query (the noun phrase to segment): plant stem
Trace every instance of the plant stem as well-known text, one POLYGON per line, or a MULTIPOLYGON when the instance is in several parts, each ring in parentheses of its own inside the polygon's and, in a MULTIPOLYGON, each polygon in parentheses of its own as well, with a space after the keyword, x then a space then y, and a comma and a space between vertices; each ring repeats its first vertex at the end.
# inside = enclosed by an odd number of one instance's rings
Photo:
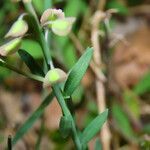
POLYGON ((49 63, 51 60, 51 56, 48 45, 46 44, 45 43, 44 35, 42 34, 40 33, 42 33, 42 29, 39 22, 38 18, 34 9, 31 2, 26 2, 28 3, 24 3, 24 5, 27 11, 34 20, 35 24, 36 29, 37 27, 37 32, 39 39, 39 41, 41 45, 44 57, 44 59, 46 66, 45 64, 46 68, 46 72, 47 71, 51 68, 49 68, 49 63))
MULTIPOLYGON (((37 30, 39 38, 40 43, 43 51, 48 68, 49 68, 49 64, 51 69, 54 67, 53 64, 52 59, 50 54, 48 37, 48 31, 46 31, 46 34, 45 39, 43 34, 38 20, 37 17, 37 16, 31 3, 24 3, 25 7, 29 13, 34 19, 36 23, 37 29, 39 30, 37 30)), ((77 149, 78 150, 82 150, 82 145, 81 143, 77 132, 75 123, 73 118, 68 107, 67 106, 66 102, 65 101, 62 93, 59 87, 59 85, 54 85, 52 88, 59 103, 62 109, 62 111, 65 116, 69 116, 71 118, 72 124, 72 133, 73 133, 72 137, 77 149)))
MULTIPOLYGON (((99 25, 102 20, 103 20, 105 15, 104 12, 98 11, 96 11, 92 19, 92 25, 91 36, 91 40, 94 50, 94 54, 93 58, 96 63, 99 67, 102 63, 102 59, 100 46, 99 31, 99 25)), ((103 82, 97 79, 96 80, 96 89, 97 101, 99 113, 103 112, 106 108, 106 102, 105 91, 105 87, 103 82)), ((100 138, 102 143, 103 150, 110 150, 110 144, 111 136, 108 124, 108 122, 106 122, 103 127, 100 134, 100 138)), ((105 0, 101 1, 103 2, 105 0)))
POLYGON ((37 81, 43 82, 44 78, 40 76, 39 76, 29 73, 24 72, 13 66, 10 66, 12 65, 5 63, 7 62, 2 61, 0 62, 2 67, 5 67, 13 71, 26 77, 37 81))
POLYGON ((78 135, 77 132, 74 120, 67 106, 63 96, 58 86, 59 85, 55 85, 52 87, 56 97, 62 109, 64 115, 70 117, 72 122, 72 129, 73 135, 72 136, 73 140, 75 143, 76 147, 78 150, 82 150, 82 146, 78 135))

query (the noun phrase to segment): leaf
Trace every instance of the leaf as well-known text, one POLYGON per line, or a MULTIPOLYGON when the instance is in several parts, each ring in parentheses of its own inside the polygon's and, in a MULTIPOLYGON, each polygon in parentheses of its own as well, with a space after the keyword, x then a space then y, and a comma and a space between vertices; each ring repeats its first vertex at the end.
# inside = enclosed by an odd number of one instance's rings
POLYGON ((95 145, 94 150, 102 150, 102 146, 99 139, 97 139, 95 143, 95 145))
POLYGON ((52 100, 54 96, 54 95, 53 91, 52 93, 48 95, 38 108, 33 113, 27 120, 20 128, 17 132, 12 141, 12 144, 15 145, 20 138, 22 138, 25 133, 30 129, 38 118, 40 118, 40 117, 43 113, 45 109, 49 104, 52 100))
POLYGON ((70 72, 64 86, 64 93, 69 96, 72 95, 72 94, 77 87, 80 83, 80 82, 82 79, 87 69, 91 59, 92 58, 93 50, 92 48, 87 48, 86 52, 82 55, 78 61, 73 67, 70 72))
POLYGON ((21 58, 29 68, 32 73, 38 75, 44 76, 44 73, 40 66, 38 65, 34 59, 29 53, 24 50, 21 50, 21 48, 18 52, 21 58))
POLYGON ((86 1, 76 0, 69 0, 67 3, 66 8, 65 6, 64 11, 67 17, 68 16, 72 16, 76 17, 80 15, 78 14, 85 13, 87 6, 85 2, 86 1))
POLYGON ((116 123, 115 125, 116 125, 124 136, 129 139, 132 139, 134 135, 130 122, 127 115, 125 113, 120 106, 121 105, 114 103, 116 104, 113 104, 112 110, 112 114, 114 119, 116 123))
POLYGON ((128 15, 129 11, 127 7, 123 4, 122 3, 115 0, 110 0, 112 1, 108 1, 107 5, 106 3, 106 8, 109 9, 114 9, 118 10, 119 14, 122 15, 128 15))
POLYGON ((84 130, 82 134, 81 139, 83 145, 87 143, 98 133, 102 126, 105 122, 107 118, 108 114, 108 109, 106 110, 95 118, 84 130))
POLYGON ((129 109, 134 117, 138 119, 140 116, 140 108, 139 101, 137 96, 133 91, 127 90, 123 93, 123 97, 129 109))
POLYGON ((72 122, 70 118, 66 116, 62 116, 60 122, 59 126, 59 130, 63 138, 65 138, 69 136, 71 132, 72 126, 72 122))
POLYGON ((134 92, 139 95, 141 95, 145 93, 150 91, 150 72, 148 72, 148 73, 143 76, 143 77, 139 82, 139 84, 138 82, 134 89, 134 92))
POLYGON ((42 49, 40 45, 37 41, 29 39, 23 39, 21 47, 21 49, 24 49, 26 51, 35 58, 38 59, 43 57, 42 49))
POLYGON ((37 12, 37 13, 41 15, 44 10, 44 4, 43 0, 32 0, 33 5, 37 12))

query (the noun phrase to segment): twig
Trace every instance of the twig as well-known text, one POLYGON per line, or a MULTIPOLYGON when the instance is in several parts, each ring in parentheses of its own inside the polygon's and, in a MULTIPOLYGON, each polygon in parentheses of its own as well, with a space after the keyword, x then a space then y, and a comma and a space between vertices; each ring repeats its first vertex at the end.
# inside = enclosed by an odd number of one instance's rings
MULTIPOLYGON (((105 15, 106 14, 100 11, 96 11, 92 19, 92 27, 91 40, 94 50, 94 56, 93 58, 95 63, 100 65, 102 64, 101 55, 101 51, 99 41, 99 23, 104 19, 105 15)), ((106 108, 105 90, 105 88, 103 82, 97 79, 96 80, 96 88, 97 100, 99 113, 104 111, 106 108)), ((110 150, 110 140, 111 136, 110 131, 108 127, 108 122, 106 122, 103 127, 100 134, 100 138, 102 143, 103 149, 104 150, 110 150)))
POLYGON ((106 1, 107 0, 99 0, 98 6, 98 10, 104 10, 105 5, 106 1))

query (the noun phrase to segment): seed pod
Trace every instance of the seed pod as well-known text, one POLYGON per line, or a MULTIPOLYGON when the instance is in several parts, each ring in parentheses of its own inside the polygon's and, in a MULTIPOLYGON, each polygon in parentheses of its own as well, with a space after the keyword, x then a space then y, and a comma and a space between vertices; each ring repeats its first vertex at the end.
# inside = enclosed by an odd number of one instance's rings
POLYGON ((14 53, 18 50, 21 45, 21 40, 22 42, 21 38, 16 38, 12 40, 5 44, 1 46, 0 47, 0 55, 2 56, 6 56, 10 55, 14 53))
POLYGON ((57 19, 60 19, 65 17, 64 12, 63 13, 61 9, 49 9, 45 10, 41 17, 40 21, 43 27, 45 24, 46 23, 50 21, 53 21, 57 19))
POLYGON ((28 25, 24 20, 20 19, 18 19, 12 26, 8 32, 5 36, 5 38, 11 37, 15 38, 16 37, 20 37, 24 35, 28 30, 28 25))
POLYGON ((52 26, 51 27, 53 32, 58 35, 61 36, 66 36, 71 30, 73 24, 75 20, 75 18, 73 17, 66 17, 68 18, 61 19, 57 19, 57 20, 52 22, 52 26))
POLYGON ((49 71, 48 72, 45 77, 43 84, 43 86, 44 88, 54 85, 54 84, 62 82, 66 80, 67 76, 67 74, 62 70, 58 68, 54 68, 56 69, 53 69, 49 71))

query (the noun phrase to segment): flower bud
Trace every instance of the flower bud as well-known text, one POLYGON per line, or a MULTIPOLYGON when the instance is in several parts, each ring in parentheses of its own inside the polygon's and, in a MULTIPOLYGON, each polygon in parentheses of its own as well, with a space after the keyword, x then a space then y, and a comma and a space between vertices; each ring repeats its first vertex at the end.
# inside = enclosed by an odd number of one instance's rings
POLYGON ((54 68, 56 69, 53 69, 49 71, 48 72, 45 77, 43 84, 43 86, 44 88, 54 85, 54 84, 62 82, 66 80, 67 76, 67 74, 62 70, 58 68, 54 68))
POLYGON ((5 38, 11 37, 15 38, 13 37, 20 37, 24 35, 28 30, 28 25, 24 20, 20 19, 18 19, 12 26, 8 32, 5 36, 5 38))
POLYGON ((73 24, 75 20, 75 18, 73 17, 68 17, 63 19, 59 19, 57 20, 52 22, 52 27, 51 27, 53 32, 58 35, 61 36, 66 36, 71 30, 73 24))
POLYGON ((1 46, 0 47, 0 55, 2 56, 6 56, 10 55, 14 53, 19 49, 21 45, 21 40, 22 42, 21 38, 16 38, 12 40, 5 44, 1 46))
POLYGON ((65 17, 64 12, 63 13, 61 9, 47 9, 47 11, 46 9, 41 17, 40 21, 43 27, 44 25, 44 24, 50 21, 55 21, 53 20, 64 18, 65 17))

